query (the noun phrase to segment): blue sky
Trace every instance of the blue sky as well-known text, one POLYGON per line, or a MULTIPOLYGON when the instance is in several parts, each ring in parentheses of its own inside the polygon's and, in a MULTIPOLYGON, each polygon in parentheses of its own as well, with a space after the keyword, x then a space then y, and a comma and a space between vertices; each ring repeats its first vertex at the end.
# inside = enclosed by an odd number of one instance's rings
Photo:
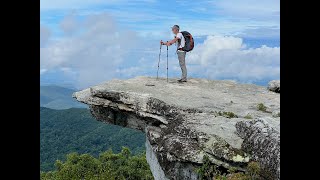
MULTIPOLYGON (((241 82, 262 84, 271 79, 279 79, 280 49, 280 4, 278 0, 205 0, 201 1, 169 0, 76 0, 61 1, 41 0, 40 5, 40 37, 41 67, 40 71, 42 84, 50 83, 71 84, 77 87, 85 87, 114 78, 128 78, 140 75, 154 75, 155 65, 158 55, 160 39, 167 40, 173 37, 170 27, 174 24, 179 24, 182 30, 187 30, 195 36, 197 46, 190 56, 189 76, 196 77, 218 79, 233 79, 241 82), (242 63, 248 66, 248 70, 241 70, 242 63), (221 68, 231 69, 227 66, 233 67, 231 72, 221 68)), ((170 46, 170 53, 171 77, 180 77, 180 72, 173 46, 170 46)))

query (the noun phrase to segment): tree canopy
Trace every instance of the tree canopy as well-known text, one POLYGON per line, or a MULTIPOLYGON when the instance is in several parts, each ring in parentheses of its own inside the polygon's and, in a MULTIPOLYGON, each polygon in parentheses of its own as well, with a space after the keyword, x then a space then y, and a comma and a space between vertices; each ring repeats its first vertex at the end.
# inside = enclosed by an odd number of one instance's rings
POLYGON ((148 164, 145 157, 145 153, 141 153, 137 155, 132 155, 128 148, 123 147, 120 153, 116 154, 109 150, 105 152, 100 154, 98 158, 96 158, 89 154, 85 154, 71 153, 67 155, 66 161, 57 160, 55 164, 56 170, 47 172, 40 172, 41 180, 104 180, 154 180, 148 164))
POLYGON ((65 155, 72 152, 76 152, 81 154, 86 153, 90 154, 96 158, 100 153, 110 149, 117 153, 121 151, 121 147, 124 146, 128 147, 132 150, 133 154, 136 154, 144 151, 145 135, 139 131, 100 122, 93 118, 88 109, 74 108, 63 110, 56 110, 40 107, 40 167, 42 171, 54 170, 54 163, 56 159, 65 160, 65 155))

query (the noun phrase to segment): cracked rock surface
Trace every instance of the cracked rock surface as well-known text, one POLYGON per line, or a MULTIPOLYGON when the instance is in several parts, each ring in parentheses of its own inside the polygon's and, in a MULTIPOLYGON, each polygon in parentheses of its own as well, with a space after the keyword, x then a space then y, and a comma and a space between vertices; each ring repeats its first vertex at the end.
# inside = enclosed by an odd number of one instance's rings
POLYGON ((207 155, 212 163, 227 169, 232 167, 245 172, 248 161, 256 161, 260 163, 263 171, 268 172, 268 179, 280 179, 280 94, 270 91, 266 87, 249 84, 241 84, 231 81, 196 79, 189 79, 187 83, 177 83, 175 79, 170 79, 168 84, 165 79, 158 79, 150 77, 137 77, 129 80, 114 80, 74 93, 73 97, 79 101, 88 104, 93 115, 97 120, 125 127, 137 129, 146 133, 147 138, 146 147, 147 159, 155 179, 199 179, 195 169, 201 165, 203 156, 207 155), (266 107, 266 111, 258 110, 257 105, 261 103, 266 107))

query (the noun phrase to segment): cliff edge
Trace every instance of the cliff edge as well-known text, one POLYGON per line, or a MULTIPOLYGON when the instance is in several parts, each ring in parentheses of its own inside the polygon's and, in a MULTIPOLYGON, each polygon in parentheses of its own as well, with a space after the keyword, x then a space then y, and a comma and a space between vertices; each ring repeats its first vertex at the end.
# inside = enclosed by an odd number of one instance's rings
POLYGON ((249 84, 241 84, 231 81, 196 79, 191 79, 186 83, 178 83, 171 78, 167 84, 166 79, 158 79, 150 77, 137 77, 129 80, 114 80, 74 93, 73 97, 79 101, 88 104, 93 115, 97 120, 125 127, 137 129, 146 133, 147 138, 146 147, 147 159, 155 180, 172 179, 199 179, 195 169, 201 165, 204 155, 208 156, 211 163, 225 169, 233 168, 244 172, 249 161, 257 161, 265 172, 271 173, 272 179, 280 179, 280 93, 269 91, 266 87, 249 84))

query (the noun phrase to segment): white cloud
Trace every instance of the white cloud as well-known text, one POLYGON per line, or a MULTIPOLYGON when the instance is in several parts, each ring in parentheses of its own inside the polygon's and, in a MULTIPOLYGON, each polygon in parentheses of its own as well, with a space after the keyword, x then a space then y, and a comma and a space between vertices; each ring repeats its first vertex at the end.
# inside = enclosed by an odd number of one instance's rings
POLYGON ((272 26, 267 26, 263 27, 250 27, 250 29, 246 29, 239 33, 237 34, 242 37, 253 38, 258 38, 262 37, 267 38, 279 38, 280 33, 280 29, 278 27, 272 26))
MULTIPOLYGON (((45 12, 50 9, 61 10, 60 13, 72 10, 76 10, 82 16, 99 13, 106 11, 116 17, 118 22, 125 28, 136 30, 140 35, 145 36, 149 34, 155 34, 157 38, 164 31, 170 33, 170 27, 174 24, 178 24, 186 30, 191 32, 195 35, 232 35, 243 34, 250 26, 263 27, 268 27, 275 26, 279 31, 280 27, 280 4, 279 0, 264 0, 260 1, 256 0, 216 0, 194 1, 175 1, 176 10, 172 11, 172 8, 167 8, 162 5, 168 2, 152 0, 66 0, 41 0, 41 11, 45 12)), ((266 33, 255 34, 265 39, 265 36, 279 38, 279 33, 274 33, 274 31, 265 31, 266 33)), ((46 16, 53 16, 49 12, 46 16)), ((56 13, 59 11, 52 11, 56 13)))
POLYGON ((40 46, 44 46, 48 41, 51 35, 51 31, 46 26, 40 25, 40 46))
POLYGON ((82 30, 77 36, 65 37, 49 44, 46 47, 40 48, 41 69, 49 69, 47 70, 64 67, 61 70, 74 76, 76 76, 77 85, 82 87, 94 84, 113 78, 116 74, 116 68, 127 55, 127 49, 131 48, 136 40, 136 36, 134 32, 120 30, 117 26, 112 17, 107 14, 91 15, 80 25, 79 31, 82 30))
MULTIPOLYGON (((150 21, 154 19, 159 19, 160 24, 149 23, 152 25, 135 24, 142 27, 138 32, 144 32, 144 40, 139 39, 138 42, 135 32, 126 31, 126 27, 119 28, 113 18, 107 14, 102 14, 98 11, 95 13, 90 13, 80 18, 74 12, 66 16, 60 23, 60 28, 67 34, 71 34, 74 36, 65 36, 55 37, 56 40, 50 37, 51 31, 46 27, 41 25, 40 30, 40 50, 41 64, 40 75, 54 69, 59 69, 64 74, 66 78, 75 79, 78 86, 82 87, 94 84, 114 78, 127 78, 139 75, 156 75, 160 39, 166 40, 173 37, 169 27, 173 24, 177 23, 181 26, 183 30, 189 30, 193 35, 216 34, 230 34, 231 31, 235 31, 237 35, 242 35, 248 37, 261 37, 261 35, 269 34, 271 38, 279 35, 278 26, 272 21, 235 21, 217 18, 209 21, 205 19, 201 20, 185 19, 180 19, 172 14, 168 15, 178 19, 170 19, 166 17, 166 20, 160 19, 166 16, 160 16, 159 12, 155 12, 152 17, 147 17, 150 21), (264 25, 265 29, 261 29, 261 23, 264 25), (83 21, 76 20, 85 18, 83 21), (168 31, 161 32, 163 29, 168 31), (158 30, 154 32, 154 28, 158 30), (50 43, 46 42, 50 39, 50 43)), ((201 44, 197 43, 193 52, 187 54, 188 75, 195 77, 202 77, 214 79, 235 79, 245 82, 252 82, 264 79, 279 79, 280 47, 273 48, 264 46, 253 49, 247 49, 242 39, 230 36, 208 36, 206 40, 201 44)), ((175 52, 175 47, 171 46, 169 50, 169 76, 174 77, 180 76, 180 69, 175 52)), ((166 77, 166 68, 165 49, 162 49, 162 57, 159 74, 166 77)), ((142 13, 128 17, 132 22, 138 22, 143 17, 148 15, 148 12, 140 12, 142 13)), ((237 10, 228 8, 228 4, 223 4, 219 6, 229 10, 224 12, 237 14, 237 10)), ((119 12, 119 15, 126 16, 132 12, 128 11, 124 14, 119 12)), ((272 12, 271 8, 266 8, 265 12, 272 12)), ((67 2, 72 4, 73 0, 67 2)), ((98 1, 94 0, 93 3, 98 1)))
MULTIPOLYGON (((265 82, 274 79, 280 79, 280 47, 272 47, 262 46, 258 48, 247 48, 242 38, 227 36, 207 36, 206 40, 203 43, 197 44, 192 52, 187 53, 186 61, 189 77, 195 77, 213 79, 232 79, 241 82, 250 83, 265 82)), ((130 67, 118 69, 116 72, 118 77, 125 78, 129 78, 142 75, 156 76, 159 50, 156 44, 152 45, 154 50, 152 53, 141 52, 140 56, 143 57, 130 67)), ((169 46, 169 76, 172 78, 180 78, 181 72, 174 46, 169 46)), ((161 55, 159 74, 160 77, 166 77, 166 50, 164 46, 161 55)))
POLYGON ((204 43, 196 46, 193 52, 187 55, 187 62, 190 66, 190 73, 195 74, 201 74, 212 79, 236 79, 243 82, 252 82, 267 79, 279 79, 280 75, 280 47, 271 47, 263 46, 259 48, 254 48, 246 49, 241 38, 231 37, 212 36, 208 36, 204 43))
MULTIPOLYGON (((242 39, 240 38, 229 36, 207 36, 206 40, 202 44, 197 44, 192 52, 187 53, 186 61, 189 77, 195 77, 213 79, 232 79, 241 82, 250 83, 265 82, 274 79, 280 79, 280 47, 272 47, 262 46, 258 48, 247 48, 242 39)), ((124 78, 129 78, 142 75, 156 76, 159 50, 154 47, 154 52, 148 55, 146 54, 140 54, 145 58, 142 58, 135 64, 130 67, 117 70, 117 76, 124 78)), ((180 78, 181 72, 175 51, 175 47, 169 46, 169 76, 172 78, 180 78)), ((161 77, 166 77, 166 51, 164 47, 161 56, 159 75, 161 77)))
POLYGON ((63 31, 65 34, 69 35, 74 33, 78 28, 79 24, 77 20, 76 19, 76 13, 77 12, 73 11, 71 13, 64 17, 64 18, 60 23, 60 27, 63 31))
POLYGON ((241 38, 229 37, 210 36, 209 35, 203 44, 198 44, 193 52, 189 55, 190 59, 189 62, 192 63, 200 63, 200 65, 206 65, 211 62, 211 60, 215 58, 217 55, 223 51, 230 50, 238 50, 243 47, 242 40, 241 38))
POLYGON ((40 75, 45 73, 47 70, 48 69, 40 69, 40 75))
POLYGON ((142 67, 128 67, 130 68, 118 69, 117 69, 115 73, 117 73, 117 76, 120 77, 128 78, 130 77, 134 77, 138 74, 142 75, 141 74, 142 69, 143 71, 142 67))
POLYGON ((196 35, 238 35, 236 34, 251 36, 248 33, 254 32, 256 37, 264 38, 268 37, 279 38, 280 34, 279 32, 280 26, 280 0, 209 0, 207 1, 178 1, 179 5, 190 11, 187 15, 193 15, 186 18, 179 18, 177 23, 181 25, 196 35))

